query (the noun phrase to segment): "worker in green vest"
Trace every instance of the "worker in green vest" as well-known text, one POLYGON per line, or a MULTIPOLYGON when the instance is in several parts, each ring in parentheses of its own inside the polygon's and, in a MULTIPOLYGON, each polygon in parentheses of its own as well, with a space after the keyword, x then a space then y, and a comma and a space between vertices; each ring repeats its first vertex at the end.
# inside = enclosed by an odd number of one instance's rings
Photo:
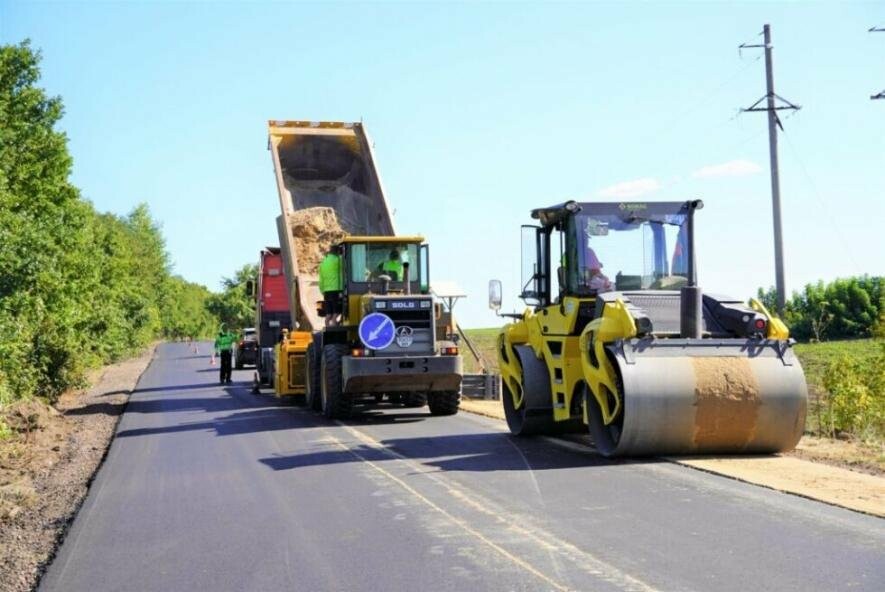
POLYGON ((389 258, 381 264, 381 272, 386 275, 390 276, 391 281, 402 281, 403 275, 403 263, 399 252, 396 248, 390 251, 389 258))
POLYGON ((319 290, 323 294, 324 302, 325 322, 326 326, 338 325, 343 309, 342 295, 343 291, 343 280, 341 270, 341 259, 335 246, 329 248, 318 269, 319 283, 319 290))
POLYGON ((232 350, 237 335, 225 329, 223 324, 214 343, 215 352, 220 358, 220 381, 222 384, 227 383, 231 383, 232 363, 232 350))

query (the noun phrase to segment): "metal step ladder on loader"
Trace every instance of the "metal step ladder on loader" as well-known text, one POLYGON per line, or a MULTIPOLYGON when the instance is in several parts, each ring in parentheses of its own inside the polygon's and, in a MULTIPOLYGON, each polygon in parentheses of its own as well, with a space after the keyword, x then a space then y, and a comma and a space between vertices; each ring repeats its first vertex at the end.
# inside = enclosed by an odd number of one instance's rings
MULTIPOLYGON (((522 299, 530 306, 500 331, 497 347, 502 378, 502 399, 508 426, 515 436, 589 429, 597 450, 605 456, 725 453, 771 453, 793 449, 803 433, 807 400, 806 382, 786 326, 755 299, 746 304, 733 298, 703 294, 696 284, 693 217, 703 204, 698 200, 672 203, 565 203, 531 212, 540 225, 523 227, 523 253, 535 252, 535 261, 524 270, 522 299)), ((500 309, 501 283, 490 281, 490 307, 500 309)))
POLYGON ((305 403, 328 417, 347 417, 355 406, 384 402, 411 407, 428 405, 433 415, 449 415, 458 412, 462 371, 458 345, 436 326, 443 309, 429 292, 429 249, 421 236, 396 236, 367 133, 360 123, 273 121, 269 123, 269 148, 272 154, 282 214, 276 222, 289 292, 293 328, 276 348, 276 395, 294 398, 296 403, 305 403), (343 290, 340 301, 342 313, 329 324, 315 268, 299 265, 298 256, 311 248, 323 256, 330 246, 340 258, 343 290), (347 236, 321 246, 309 243, 314 238, 293 235, 291 219, 310 208, 329 208, 347 236), (391 269, 389 260, 400 261, 391 269))

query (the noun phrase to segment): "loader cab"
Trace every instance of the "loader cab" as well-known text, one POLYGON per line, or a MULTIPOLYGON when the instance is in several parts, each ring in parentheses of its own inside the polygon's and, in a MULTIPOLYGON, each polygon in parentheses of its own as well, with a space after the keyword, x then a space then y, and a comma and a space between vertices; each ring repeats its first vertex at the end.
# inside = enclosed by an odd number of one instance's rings
POLYGON ((352 236, 345 239, 340 246, 343 257, 343 271, 345 275, 345 294, 349 296, 358 296, 366 294, 429 294, 429 248, 421 236, 397 237, 366 237, 352 236))
POLYGON ((594 298, 599 294, 612 291, 676 290, 690 283, 693 272, 691 229, 693 211, 701 207, 700 202, 650 203, 586 203, 568 202, 561 205, 534 210, 531 216, 541 222, 540 226, 522 226, 522 298, 529 306, 544 307, 565 297, 594 298))

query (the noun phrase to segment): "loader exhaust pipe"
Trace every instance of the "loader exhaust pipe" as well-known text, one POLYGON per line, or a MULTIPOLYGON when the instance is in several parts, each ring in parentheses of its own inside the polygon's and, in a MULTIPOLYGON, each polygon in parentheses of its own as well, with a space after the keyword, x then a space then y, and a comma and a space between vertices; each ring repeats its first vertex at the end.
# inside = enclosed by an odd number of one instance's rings
POLYGON ((688 257, 688 285, 681 288, 680 299, 680 334, 682 338, 701 339, 703 330, 702 313, 702 290, 697 284, 694 232, 694 216, 695 210, 702 209, 703 203, 700 199, 686 202, 688 210, 687 229, 688 257))

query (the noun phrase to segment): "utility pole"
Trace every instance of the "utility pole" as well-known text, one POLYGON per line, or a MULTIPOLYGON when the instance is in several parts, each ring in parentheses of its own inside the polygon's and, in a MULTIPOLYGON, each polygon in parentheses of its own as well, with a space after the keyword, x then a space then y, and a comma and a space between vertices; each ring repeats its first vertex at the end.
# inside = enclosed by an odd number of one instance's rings
POLYGON ((764 44, 741 44, 738 49, 757 48, 765 48, 766 83, 767 91, 765 95, 748 108, 741 110, 745 112, 766 111, 768 114, 768 121, 771 183, 774 233, 775 266, 776 276, 777 306, 778 315, 783 316, 784 312, 786 292, 784 274, 782 228, 777 140, 777 127, 783 128, 782 124, 777 115, 778 110, 797 110, 802 108, 777 95, 774 90, 772 50, 770 26, 765 24, 763 30, 764 44), (759 106, 763 101, 767 101, 765 107, 759 106), (782 103, 777 105, 776 99, 782 103))
MULTIPOLYGON (((884 90, 875 95, 871 95, 870 99, 872 100, 885 99, 885 90, 884 90)), ((879 27, 871 27, 868 32, 872 33, 875 32, 885 32, 885 28, 879 27)))

